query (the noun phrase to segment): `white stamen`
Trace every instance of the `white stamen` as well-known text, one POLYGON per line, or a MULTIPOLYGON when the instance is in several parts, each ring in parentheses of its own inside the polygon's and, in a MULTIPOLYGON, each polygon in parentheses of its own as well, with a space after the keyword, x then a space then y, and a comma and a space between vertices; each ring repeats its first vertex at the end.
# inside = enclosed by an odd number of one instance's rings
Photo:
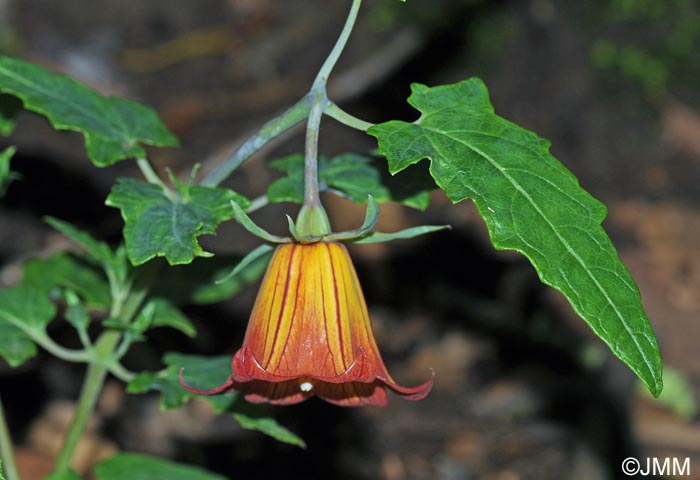
POLYGON ((300 388, 302 392, 308 392, 312 390, 313 388, 313 384, 309 382, 305 382, 300 384, 300 388))

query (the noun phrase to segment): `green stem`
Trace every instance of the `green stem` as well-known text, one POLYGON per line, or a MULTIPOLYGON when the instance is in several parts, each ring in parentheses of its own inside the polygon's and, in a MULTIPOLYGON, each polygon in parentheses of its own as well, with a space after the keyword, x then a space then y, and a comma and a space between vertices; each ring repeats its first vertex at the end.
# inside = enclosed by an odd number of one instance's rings
POLYGON ((333 102, 329 102, 324 111, 325 114, 346 125, 357 130, 366 131, 374 125, 374 124, 367 122, 356 117, 343 110, 334 103, 333 102))
POLYGON ((13 449, 13 446, 5 418, 4 409, 0 397, 0 458, 2 461, 3 468, 8 480, 20 480, 20 478, 15 461, 13 449))
POLYGON ((363 0, 354 0, 342 31, 334 47, 319 71, 313 83, 312 90, 321 86, 324 90, 329 76, 337 61, 345 47, 345 46, 354 26, 362 1, 363 0))
POLYGON ((107 372, 106 362, 110 357, 120 338, 121 333, 113 331, 107 331, 100 336, 96 343, 94 352, 96 360, 89 364, 73 420, 65 437, 54 467, 53 473, 58 474, 68 471, 76 447, 84 432, 91 414, 99 397, 107 372))
POLYGON ((58 344, 43 331, 34 330, 16 325, 36 343, 54 356, 66 361, 73 362, 86 362, 89 358, 89 354, 84 350, 76 350, 65 348, 58 344))
POLYGON ((320 91, 316 91, 312 90, 312 104, 307 123, 305 148, 304 199, 303 207, 312 207, 320 205, 318 178, 318 143, 320 124, 327 99, 324 90, 320 91))
POLYGON ((162 180, 153 169, 151 165, 147 159, 143 158, 138 158, 136 162, 144 177, 149 183, 157 185, 161 187, 166 197, 174 203, 176 203, 178 200, 176 193, 171 190, 162 180))
POLYGON ((212 187, 218 186, 224 180, 239 166, 246 160, 268 143, 307 117, 310 109, 310 103, 306 95, 289 109, 277 117, 269 121, 261 128, 244 142, 229 158, 219 165, 200 182, 201 185, 212 187))

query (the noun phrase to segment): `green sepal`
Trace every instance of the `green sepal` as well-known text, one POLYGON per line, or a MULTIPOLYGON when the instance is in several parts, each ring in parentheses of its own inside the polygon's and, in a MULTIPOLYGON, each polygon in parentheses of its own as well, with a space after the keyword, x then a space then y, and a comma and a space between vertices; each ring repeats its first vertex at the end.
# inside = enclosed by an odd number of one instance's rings
POLYGON ((332 241, 357 239, 368 235, 375 226, 377 222, 379 214, 379 208, 372 195, 368 195, 367 207, 364 221, 362 225, 359 229, 349 231, 334 233, 326 236, 325 239, 332 241))
POLYGON ((264 244, 257 247, 245 256, 228 275, 216 281, 219 284, 226 282, 231 278, 235 276, 245 269, 251 264, 257 260, 261 257, 270 253, 273 249, 273 247, 267 244, 264 244))
POLYGON ((350 240, 350 242, 357 244, 365 244, 378 243, 412 238, 426 234, 444 230, 452 229, 450 225, 438 225, 436 226, 420 226, 408 228, 397 232, 388 233, 382 232, 372 232, 361 238, 350 240))
POLYGON ((231 201, 231 205, 234 217, 238 223, 242 225, 248 232, 268 242, 275 243, 289 243, 293 240, 289 237, 277 236, 266 231, 253 222, 251 218, 246 213, 236 202, 231 201))

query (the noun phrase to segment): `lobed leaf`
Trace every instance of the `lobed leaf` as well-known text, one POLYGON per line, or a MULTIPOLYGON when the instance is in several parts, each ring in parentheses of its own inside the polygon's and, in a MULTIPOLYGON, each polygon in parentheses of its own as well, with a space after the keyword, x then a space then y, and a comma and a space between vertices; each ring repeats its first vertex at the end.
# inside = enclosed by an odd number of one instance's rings
POLYGON ((106 201, 107 205, 120 208, 125 222, 124 235, 128 257, 133 265, 140 265, 155 257, 162 256, 172 265, 190 263, 197 256, 211 256, 197 243, 197 237, 204 234, 213 234, 220 223, 233 217, 231 201, 246 208, 250 201, 229 189, 184 185, 174 201, 168 197, 160 186, 128 178, 120 178, 112 190, 106 201))
POLYGON ((155 112, 138 103, 113 96, 105 96, 66 76, 52 73, 39 66, 10 57, 0 56, 0 93, 11 94, 21 99, 25 108, 46 116, 56 130, 73 130, 83 134, 88 155, 96 166, 103 167, 124 159, 146 157, 144 145, 165 146, 178 146, 178 140, 162 123, 155 112))
POLYGON ((474 78, 455 84, 432 88, 414 83, 409 101, 423 115, 415 122, 391 121, 371 127, 367 132, 377 138, 380 152, 388 158, 390 173, 395 174, 427 157, 430 161, 430 171, 436 183, 455 203, 471 197, 488 228, 492 242, 496 248, 519 250, 532 262, 542 281, 563 293, 575 310, 622 361, 640 377, 655 396, 662 391, 661 361, 656 338, 641 304, 639 291, 601 225, 606 213, 605 206, 581 188, 577 180, 549 151, 550 142, 494 114, 485 85, 478 79, 474 78))
MULTIPOLYGON (((412 169, 403 173, 398 178, 387 175, 385 161, 382 159, 347 153, 328 159, 322 156, 319 160, 319 190, 324 191, 332 191, 343 196, 356 203, 365 204, 370 195, 378 202, 396 201, 420 210, 427 208, 430 198, 429 192, 435 187, 428 175, 419 169, 412 169)), ((273 203, 284 202, 302 203, 304 194, 304 155, 295 154, 269 162, 272 167, 287 174, 273 183, 268 187, 268 200, 273 203)))
POLYGON ((98 480, 227 480, 223 476, 209 472, 200 468, 144 455, 129 453, 119 453, 108 459, 103 461, 96 466, 95 473, 98 480))

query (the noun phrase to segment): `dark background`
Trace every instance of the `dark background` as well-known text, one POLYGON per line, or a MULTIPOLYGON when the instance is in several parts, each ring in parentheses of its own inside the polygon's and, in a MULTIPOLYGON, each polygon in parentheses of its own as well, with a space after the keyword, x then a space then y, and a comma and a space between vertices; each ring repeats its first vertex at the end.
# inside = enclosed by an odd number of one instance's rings
MULTIPOLYGON (((275 417, 309 443, 305 452, 242 429, 230 418, 213 416, 207 404, 193 402, 183 409, 161 413, 156 395, 128 397, 115 379, 108 383, 90 431, 76 457, 82 471, 116 450, 146 452, 199 464, 232 478, 443 479, 620 479, 620 462, 626 457, 691 457, 691 472, 700 472, 700 428, 697 423, 697 394, 700 381, 700 259, 697 246, 700 233, 700 2, 689 0, 530 0, 376 0, 365 2, 356 30, 331 80, 330 96, 348 111, 372 122, 418 117, 405 101, 412 81, 435 86, 478 75, 488 84, 497 113, 553 141, 552 152, 579 177, 582 186, 610 207, 605 226, 640 287, 644 304, 658 335, 664 361, 681 380, 667 377, 665 403, 651 401, 628 369, 612 356, 557 294, 540 284, 532 267, 516 253, 494 251, 476 211, 467 202, 454 207, 438 192, 426 213, 388 204, 382 211, 379 229, 389 231, 421 223, 451 223, 453 231, 415 240, 353 249, 377 337, 389 370, 401 384, 418 384, 435 368, 435 387, 427 399, 414 403, 391 397, 388 408, 341 409, 314 399, 297 406, 274 409, 275 417)), ((252 131, 305 93, 338 34, 350 2, 335 0, 98 1, 0 0, 0 48, 5 52, 71 75, 104 92, 128 96, 156 109, 181 140, 182 148, 152 150, 152 161, 162 173, 167 166, 182 176, 198 161, 205 171, 220 162, 252 131)), ((120 213, 102 204, 117 175, 140 175, 129 161, 99 170, 87 162, 79 135, 53 132, 39 116, 23 113, 9 142, 20 149, 11 166, 22 175, 0 202, 0 286, 17 282, 22 260, 69 247, 40 218, 48 214, 70 221, 113 243, 120 239, 120 213)), ((41 355, 16 371, 0 363, 0 388, 19 451, 25 479, 39 478, 55 452, 79 389, 84 369, 41 355)), ((161 353, 172 350, 204 354, 233 353, 240 343, 255 292, 255 286, 222 305, 187 309, 200 332, 196 341, 157 329, 127 357, 131 369, 159 370, 161 353)), ((248 161, 226 185, 256 197, 275 176, 265 161, 303 149, 300 129, 248 161)), ((376 148, 372 138, 324 119, 319 147, 325 155, 376 148)), ((202 241, 207 251, 244 254, 256 241, 230 222, 202 241)), ((360 224, 363 209, 329 198, 326 204, 336 230, 360 224)), ((265 208, 255 219, 280 232, 292 205, 265 208)), ((57 325, 51 334, 70 343, 70 331, 57 325)))

